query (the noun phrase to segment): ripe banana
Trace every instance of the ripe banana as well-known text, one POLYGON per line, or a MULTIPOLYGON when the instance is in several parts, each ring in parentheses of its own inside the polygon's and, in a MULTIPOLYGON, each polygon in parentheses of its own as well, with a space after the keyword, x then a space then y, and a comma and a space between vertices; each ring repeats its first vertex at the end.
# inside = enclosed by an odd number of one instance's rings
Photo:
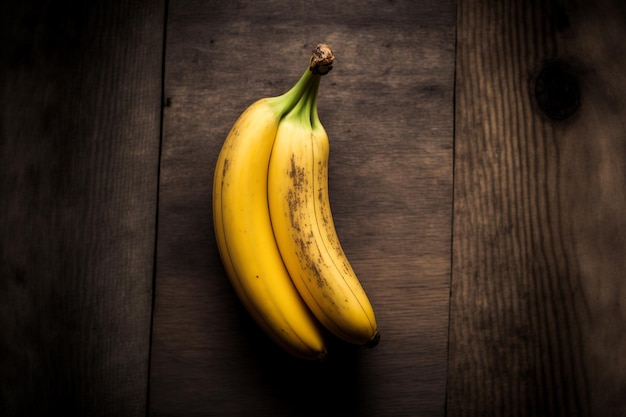
POLYGON ((250 314, 265 332, 281 347, 296 357, 308 359, 320 359, 326 357, 326 346, 321 328, 295 287, 285 267, 275 240, 269 213, 267 187, 268 166, 272 148, 281 119, 298 101, 313 82, 330 69, 329 57, 318 47, 313 54, 310 65, 294 87, 281 96, 261 99, 249 106, 240 116, 227 136, 218 157, 214 174, 213 193, 213 218, 217 244, 224 267, 236 293, 250 314))
POLYGON ((283 260, 296 287, 313 313, 326 328, 343 340, 351 343, 373 347, 379 342, 379 335, 373 308, 342 248, 334 224, 330 207, 328 179, 329 140, 326 132, 319 119, 317 108, 318 77, 313 80, 294 108, 283 117, 278 126, 269 164, 268 185, 269 210, 274 234, 283 260))

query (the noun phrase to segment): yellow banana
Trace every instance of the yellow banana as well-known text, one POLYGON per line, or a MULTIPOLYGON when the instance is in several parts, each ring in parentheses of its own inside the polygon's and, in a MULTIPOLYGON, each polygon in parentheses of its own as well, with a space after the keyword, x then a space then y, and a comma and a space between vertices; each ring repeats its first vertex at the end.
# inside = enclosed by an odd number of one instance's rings
POLYGON ((326 347, 321 328, 297 291, 281 258, 274 236, 269 213, 267 194, 268 164, 279 123, 283 115, 291 109, 313 81, 329 70, 328 57, 320 55, 319 48, 314 51, 310 65, 294 87, 281 96, 261 99, 249 106, 236 121, 224 142, 216 163, 213 187, 213 220, 218 249, 226 272, 238 296, 250 314, 265 332, 281 347, 296 357, 308 359, 320 359, 326 357, 326 347))
POLYGON ((268 180, 268 195, 272 225, 281 255, 293 281, 309 307, 324 326, 338 337, 348 342, 373 347, 379 342, 379 335, 373 308, 342 248, 336 232, 331 212, 328 190, 328 169, 329 143, 327 134, 319 119, 316 102, 319 79, 314 79, 294 109, 284 116, 278 127, 270 160, 268 180))

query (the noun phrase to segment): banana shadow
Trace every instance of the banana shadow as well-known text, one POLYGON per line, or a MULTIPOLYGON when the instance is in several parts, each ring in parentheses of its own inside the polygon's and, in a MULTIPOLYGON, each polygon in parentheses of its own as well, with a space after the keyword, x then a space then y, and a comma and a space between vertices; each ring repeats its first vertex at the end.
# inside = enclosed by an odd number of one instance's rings
POLYGON ((325 416, 360 417, 367 414, 362 408, 367 403, 360 378, 364 347, 347 344, 327 332, 328 358, 322 362, 300 360, 289 355, 276 346, 258 329, 249 329, 248 335, 257 348, 253 352, 253 362, 258 366, 257 370, 261 380, 259 385, 264 392, 268 408, 277 411, 276 415, 307 417, 312 416, 325 416))

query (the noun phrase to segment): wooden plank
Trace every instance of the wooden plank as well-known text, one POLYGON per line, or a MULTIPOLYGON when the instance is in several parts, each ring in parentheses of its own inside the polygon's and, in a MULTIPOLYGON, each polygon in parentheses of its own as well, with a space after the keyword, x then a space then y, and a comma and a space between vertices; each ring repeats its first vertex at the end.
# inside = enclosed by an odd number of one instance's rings
POLYGON ((530 2, 467 0, 458 2, 458 41, 457 46, 454 234, 448 403, 448 416, 622 416, 626 414, 626 323, 624 270, 626 266, 625 174, 626 95, 624 3, 615 0, 530 2))
POLYGON ((166 97, 170 104, 165 113, 159 212, 156 293, 150 388, 150 412, 152 416, 319 416, 444 415, 451 245, 454 33, 454 3, 434 1, 357 2, 285 1, 243 2, 198 1, 170 1, 166 55, 166 97), (238 115, 255 99, 284 92, 305 70, 312 48, 321 40, 330 44, 336 54, 336 66, 322 81, 319 106, 331 143, 331 199, 337 227, 344 247, 376 309, 383 339, 375 350, 356 349, 331 341, 331 358, 323 365, 293 360, 274 347, 248 318, 227 280, 219 260, 212 229, 211 196, 213 169, 220 146, 238 115))
POLYGON ((146 414, 150 327, 155 237, 161 102, 164 2, 143 1, 37 2, 39 1, 4 1, 0 7, 0 97, 3 103, 0 113, 0 395, 0 416, 142 416, 146 414))

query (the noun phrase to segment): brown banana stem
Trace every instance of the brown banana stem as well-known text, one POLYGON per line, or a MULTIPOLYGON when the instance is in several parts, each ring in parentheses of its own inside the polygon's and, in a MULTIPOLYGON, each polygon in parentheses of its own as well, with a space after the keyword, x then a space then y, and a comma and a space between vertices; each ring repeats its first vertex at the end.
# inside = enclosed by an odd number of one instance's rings
POLYGON ((332 65, 334 60, 334 56, 332 51, 328 45, 324 43, 319 43, 312 52, 311 60, 310 65, 310 70, 314 73, 320 75, 324 75, 328 73, 332 69, 332 65))

